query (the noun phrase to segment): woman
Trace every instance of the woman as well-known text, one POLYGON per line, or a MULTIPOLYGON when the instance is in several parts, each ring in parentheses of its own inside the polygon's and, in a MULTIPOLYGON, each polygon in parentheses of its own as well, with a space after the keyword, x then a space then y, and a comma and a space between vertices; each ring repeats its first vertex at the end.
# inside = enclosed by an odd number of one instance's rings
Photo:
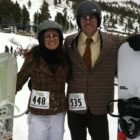
POLYGON ((28 119, 29 130, 28 135, 29 140, 63 140, 64 128, 64 123, 65 113, 67 109, 65 95, 65 81, 67 80, 69 73, 69 64, 62 47, 63 37, 61 26, 57 23, 53 21, 44 21, 39 25, 38 30, 38 39, 39 45, 33 48, 26 56, 25 61, 18 74, 17 83, 17 91, 21 90, 23 85, 26 83, 30 76, 31 82, 31 94, 28 107, 29 112, 28 119))

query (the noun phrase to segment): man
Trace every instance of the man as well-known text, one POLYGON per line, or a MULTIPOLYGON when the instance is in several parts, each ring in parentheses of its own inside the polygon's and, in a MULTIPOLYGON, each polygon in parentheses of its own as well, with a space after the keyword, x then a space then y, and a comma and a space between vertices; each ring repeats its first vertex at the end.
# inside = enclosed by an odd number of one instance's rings
POLYGON ((79 28, 79 32, 73 35, 66 37, 65 42, 65 47, 69 57, 71 64, 71 76, 68 82, 68 103, 69 107, 68 116, 68 124, 70 129, 72 140, 86 140, 87 133, 86 129, 88 129, 90 135, 93 140, 109 140, 107 113, 106 105, 114 96, 114 76, 116 68, 117 58, 117 54, 120 42, 119 37, 109 34, 101 32, 99 29, 101 22, 101 11, 99 5, 94 1, 87 0, 80 3, 77 9, 76 18, 77 24, 79 28))

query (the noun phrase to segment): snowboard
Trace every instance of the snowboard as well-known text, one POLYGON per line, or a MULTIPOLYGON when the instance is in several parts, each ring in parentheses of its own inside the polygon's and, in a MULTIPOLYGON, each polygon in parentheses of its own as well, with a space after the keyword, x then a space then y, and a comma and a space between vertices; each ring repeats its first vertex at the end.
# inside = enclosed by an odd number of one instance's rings
POLYGON ((124 113, 123 122, 119 117, 118 122, 118 131, 117 140, 140 140, 140 119, 136 113, 140 112, 140 39, 140 35, 134 35, 120 46, 118 54, 118 99, 122 99, 122 104, 125 105, 127 104, 127 107, 131 107, 137 105, 136 109, 139 109, 139 111, 135 111, 127 108, 128 110, 128 112, 126 110, 126 108, 124 108, 124 111, 120 106, 120 110, 124 113), (128 132, 131 134, 127 135, 126 136, 126 132, 128 132), (125 116, 125 112, 127 112, 128 114, 126 115, 125 116), (134 115, 127 115, 129 114, 133 114, 134 112, 134 115), (133 105, 133 99, 135 103, 133 105), (128 128, 129 129, 125 131, 126 128, 128 128), (124 127, 125 129, 122 128, 124 127))
POLYGON ((16 59, 14 55, 9 53, 1 53, 0 56, 0 140, 12 140, 13 126, 14 107, 15 96, 16 90, 17 72, 17 63, 16 59))

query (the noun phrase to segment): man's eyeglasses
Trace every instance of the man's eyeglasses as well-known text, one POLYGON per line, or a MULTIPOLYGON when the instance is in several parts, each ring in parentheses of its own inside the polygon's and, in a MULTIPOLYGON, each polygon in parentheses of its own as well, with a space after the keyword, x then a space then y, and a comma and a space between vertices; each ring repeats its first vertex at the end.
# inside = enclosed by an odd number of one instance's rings
POLYGON ((45 34, 44 37, 45 40, 50 40, 52 38, 56 40, 57 39, 59 39, 59 34, 45 34))
POLYGON ((93 22, 98 18, 94 15, 82 15, 84 16, 80 16, 81 23, 82 22, 86 22, 88 20, 92 22, 93 22))

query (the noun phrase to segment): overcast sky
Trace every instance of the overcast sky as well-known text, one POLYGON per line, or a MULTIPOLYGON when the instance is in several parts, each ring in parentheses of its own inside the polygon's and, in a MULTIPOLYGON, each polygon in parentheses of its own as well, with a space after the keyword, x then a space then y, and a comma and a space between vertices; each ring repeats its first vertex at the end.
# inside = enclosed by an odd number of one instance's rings
MULTIPOLYGON (((116 1, 129 1, 127 0, 101 0, 104 1, 111 1, 109 2, 116 1)), ((140 0, 131 0, 133 1, 139 4, 140 4, 140 0)), ((100 0, 96 0, 98 1, 100 0)))

